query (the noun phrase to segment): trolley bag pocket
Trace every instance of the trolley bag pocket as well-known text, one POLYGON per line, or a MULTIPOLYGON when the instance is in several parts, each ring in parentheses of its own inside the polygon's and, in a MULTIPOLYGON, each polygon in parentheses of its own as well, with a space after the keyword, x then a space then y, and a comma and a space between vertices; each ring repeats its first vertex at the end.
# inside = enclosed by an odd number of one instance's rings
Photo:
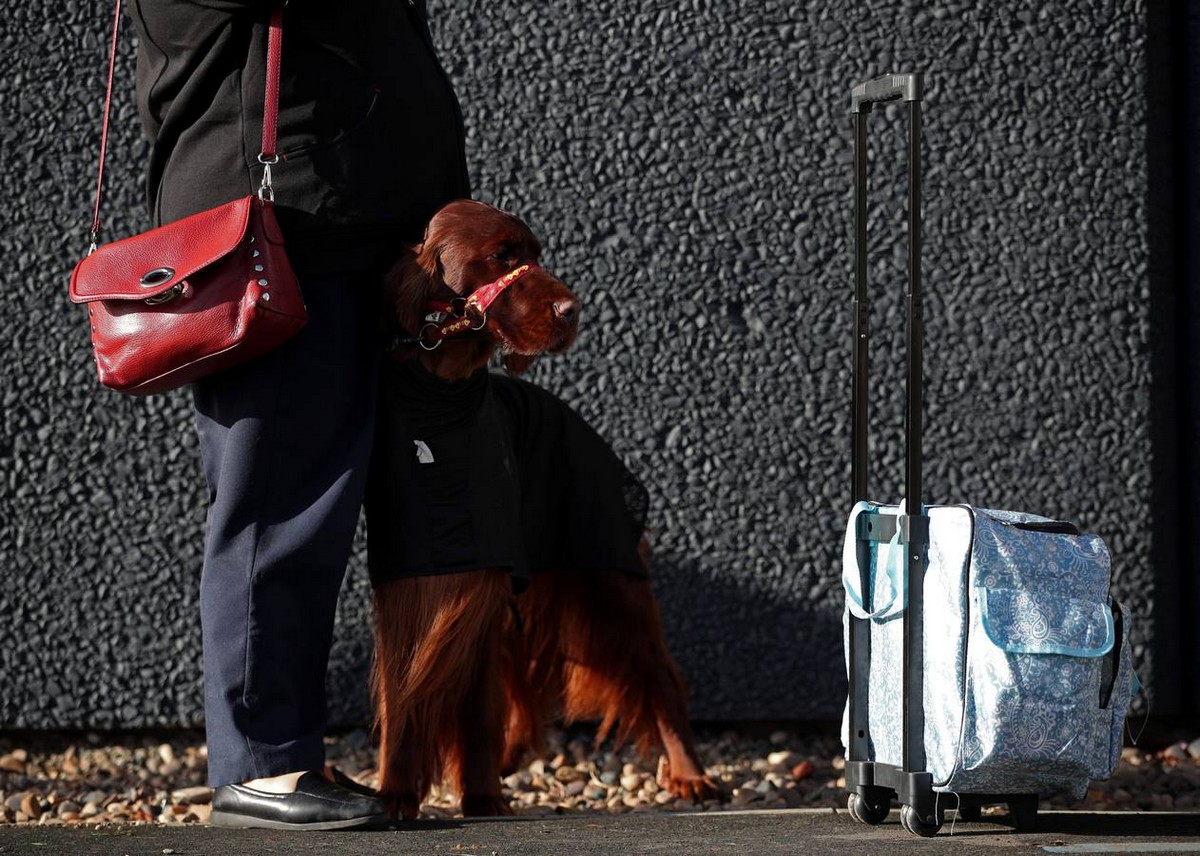
MULTIPOLYGON (((1085 793, 1089 780, 1111 776, 1119 757, 1125 712, 1130 699, 1132 675, 1128 637, 1129 612, 1109 597, 1110 556, 1100 537, 1081 534, 1070 524, 1032 515, 959 506, 930 507, 930 548, 925 580, 925 736, 927 763, 936 790, 964 793, 1085 793)), ((899 673, 903 642, 898 623, 889 619, 903 612, 903 603, 865 611, 858 607, 859 593, 847 585, 847 618, 871 616, 871 660, 862 690, 871 693, 871 740, 878 760, 893 764, 900 758, 898 696, 887 673, 899 673)), ((871 590, 883 607, 893 591, 905 591, 884 544, 870 567, 871 590)), ((870 506, 855 512, 891 513, 896 507, 870 506)))

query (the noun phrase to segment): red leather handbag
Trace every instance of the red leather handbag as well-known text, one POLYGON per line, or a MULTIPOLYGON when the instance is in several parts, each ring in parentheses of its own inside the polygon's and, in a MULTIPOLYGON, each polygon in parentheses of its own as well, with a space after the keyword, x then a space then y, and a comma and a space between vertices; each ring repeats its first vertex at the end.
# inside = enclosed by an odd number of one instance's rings
POLYGON ((87 305, 99 379, 108 388, 137 395, 167 391, 264 354, 299 331, 308 317, 273 209, 271 166, 279 160, 275 151, 283 3, 275 7, 270 21, 262 151, 263 181, 257 193, 97 249, 104 165, 121 3, 117 0, 103 127, 91 250, 72 273, 69 295, 73 302, 87 305))

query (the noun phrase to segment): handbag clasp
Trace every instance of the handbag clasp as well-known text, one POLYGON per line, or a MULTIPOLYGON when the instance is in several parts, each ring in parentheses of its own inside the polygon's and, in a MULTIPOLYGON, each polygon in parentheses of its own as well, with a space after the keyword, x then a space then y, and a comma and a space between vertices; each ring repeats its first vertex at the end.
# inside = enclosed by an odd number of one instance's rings
POLYGON ((175 300, 185 293, 187 286, 186 281, 181 281, 163 293, 145 299, 144 304, 152 306, 157 306, 165 304, 175 300))

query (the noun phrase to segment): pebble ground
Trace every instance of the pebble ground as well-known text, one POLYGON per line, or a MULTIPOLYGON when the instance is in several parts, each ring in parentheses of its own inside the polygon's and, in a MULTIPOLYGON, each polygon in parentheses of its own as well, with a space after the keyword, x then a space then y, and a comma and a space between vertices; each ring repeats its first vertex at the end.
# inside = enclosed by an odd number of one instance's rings
MULTIPOLYGON (((547 751, 504 780, 505 792, 517 814, 537 815, 573 812, 723 811, 745 809, 845 806, 842 748, 835 734, 827 731, 699 732, 699 750, 706 767, 725 791, 726 801, 695 804, 674 798, 656 784, 656 759, 640 759, 631 748, 593 747, 586 732, 553 730, 548 734, 547 751)), ((209 820, 211 790, 205 786, 206 748, 199 732, 121 734, 107 733, 0 734, 0 823, 57 825, 154 824, 203 824, 209 820)), ((1195 811, 1200 808, 1200 741, 1174 742, 1155 750, 1126 747, 1118 770, 1109 780, 1094 783, 1083 800, 1052 798, 1043 802, 1044 809, 1195 811)), ((369 733, 359 728, 326 738, 328 759, 363 784, 373 785, 376 759, 369 733)), ((437 789, 422 810, 430 818, 454 817, 459 810, 453 794, 437 789)))

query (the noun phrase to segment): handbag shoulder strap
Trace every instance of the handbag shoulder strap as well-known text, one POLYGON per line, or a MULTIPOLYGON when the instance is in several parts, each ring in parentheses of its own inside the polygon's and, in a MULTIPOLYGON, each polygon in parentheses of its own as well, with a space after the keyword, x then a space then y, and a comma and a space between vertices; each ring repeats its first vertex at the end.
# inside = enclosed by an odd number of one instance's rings
POLYGON ((273 8, 269 26, 266 77, 264 99, 264 115, 262 131, 262 146, 258 161, 264 165, 262 180, 259 190, 260 199, 273 201, 271 167, 280 160, 276 150, 278 117, 278 101, 280 81, 280 66, 282 31, 282 13, 287 0, 278 0, 273 8))
MULTIPOLYGON (((262 132, 262 149, 258 161, 265 166, 259 193, 260 199, 273 199, 271 180, 271 166, 280 160, 276 149, 278 121, 278 104, 282 31, 282 13, 287 0, 278 0, 273 8, 269 26, 263 127, 262 132)), ((122 0, 116 0, 110 48, 110 57, 102 122, 99 163, 93 217, 90 233, 89 254, 95 251, 101 227, 101 212, 104 172, 121 14, 122 0)))

